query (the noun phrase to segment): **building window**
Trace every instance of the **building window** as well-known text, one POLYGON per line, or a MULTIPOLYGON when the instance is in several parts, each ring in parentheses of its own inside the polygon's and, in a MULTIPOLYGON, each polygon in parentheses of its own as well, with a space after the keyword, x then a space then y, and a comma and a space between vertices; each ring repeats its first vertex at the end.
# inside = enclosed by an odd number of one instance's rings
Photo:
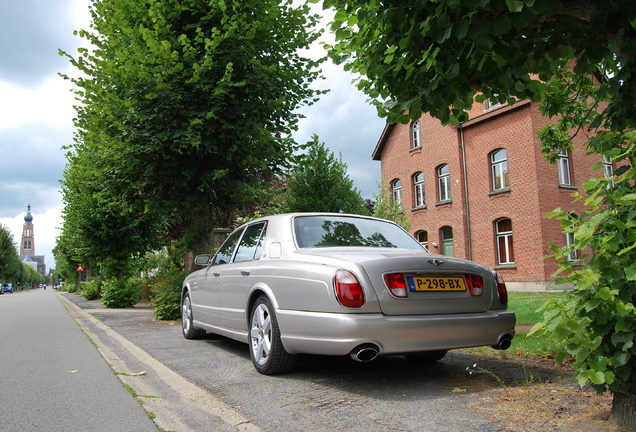
POLYGON ((421 147, 420 123, 421 122, 417 121, 416 121, 412 123, 411 128, 412 144, 412 148, 416 148, 421 147))
POLYGON ((442 255, 449 256, 454 256, 453 232, 451 226, 445 226, 440 229, 441 247, 441 251, 442 255))
POLYGON ((428 236, 427 231, 422 230, 415 233, 415 237, 419 243, 426 247, 428 246, 428 236))
POLYGON ((502 103, 498 101, 497 97, 499 96, 495 94, 494 96, 493 94, 493 98, 487 99, 484 103, 486 111, 487 110, 488 110, 498 107, 502 105, 502 103))
POLYGON ((507 218, 496 221, 495 227, 496 225, 496 235, 498 259, 498 264, 502 265, 507 264, 512 264, 516 261, 514 259, 513 236, 511 220, 507 218))
POLYGON ((570 163, 568 150, 558 150, 558 158, 557 163, 559 175, 559 183, 562 185, 572 185, 572 182, 570 172, 570 163))
MULTIPOLYGON (((613 163, 610 157, 606 156, 603 156, 603 161, 604 177, 608 179, 612 179, 614 175, 614 168, 613 163)), ((614 186, 614 182, 615 181, 612 180, 608 181, 607 187, 609 188, 614 186)))
POLYGON ((492 178, 492 187, 493 191, 504 189, 509 187, 508 177, 507 154, 506 149, 500 149, 491 153, 490 157, 492 178))
POLYGON ((573 246, 575 241, 574 234, 570 232, 566 233, 565 234, 565 244, 566 246, 569 250, 567 258, 567 260, 572 262, 578 260, 578 254, 577 250, 573 246))
POLYGON ((437 170, 438 181, 439 197, 440 202, 450 201, 451 197, 450 190, 450 173, 449 166, 446 164, 438 167, 437 170))
POLYGON ((401 204, 402 202, 402 188, 401 181, 400 179, 396 179, 391 182, 391 188, 392 198, 393 204, 401 204))
MULTIPOLYGON (((573 232, 567 232, 564 234, 565 238, 565 245, 568 250, 567 261, 573 262, 578 260, 578 251, 574 248, 575 238, 573 232)), ((577 219, 577 214, 571 213, 565 220, 573 220, 577 219)))
POLYGON ((413 179, 414 203, 415 207, 421 207, 425 206, 425 199, 424 178, 424 174, 421 172, 419 172, 414 174, 413 179))

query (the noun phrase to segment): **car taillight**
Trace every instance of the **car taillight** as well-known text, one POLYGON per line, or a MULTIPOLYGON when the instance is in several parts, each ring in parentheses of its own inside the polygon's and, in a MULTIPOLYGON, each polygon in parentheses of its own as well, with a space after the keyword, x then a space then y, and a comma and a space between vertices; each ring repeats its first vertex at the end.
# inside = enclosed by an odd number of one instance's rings
POLYGON ((499 301, 503 304, 507 304, 508 302, 508 297, 507 288, 503 278, 498 272, 494 271, 493 270, 493 275, 494 275, 497 286, 497 290, 499 298, 499 301))
POLYGON ((484 284, 483 277, 473 274, 466 275, 466 280, 468 287, 471 296, 480 296, 483 292, 484 288, 484 284))
POLYGON ((404 278, 402 274, 393 273, 384 275, 384 279, 387 286, 389 290, 394 296, 403 298, 407 296, 407 292, 406 283, 404 278))
POLYGON ((363 306, 365 302, 365 298, 363 289, 357 278, 350 272, 346 270, 339 270, 335 273, 334 280, 334 285, 337 297, 339 301, 343 306, 351 308, 358 308, 363 306))

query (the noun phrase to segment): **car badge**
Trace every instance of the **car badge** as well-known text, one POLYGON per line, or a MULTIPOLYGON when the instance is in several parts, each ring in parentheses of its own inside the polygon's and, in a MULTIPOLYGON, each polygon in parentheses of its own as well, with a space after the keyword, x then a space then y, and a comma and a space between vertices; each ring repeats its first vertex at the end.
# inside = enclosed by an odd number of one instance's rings
POLYGON ((438 266, 444 263, 444 261, 436 259, 431 259, 433 260, 427 260, 427 262, 432 264, 436 266, 438 266))

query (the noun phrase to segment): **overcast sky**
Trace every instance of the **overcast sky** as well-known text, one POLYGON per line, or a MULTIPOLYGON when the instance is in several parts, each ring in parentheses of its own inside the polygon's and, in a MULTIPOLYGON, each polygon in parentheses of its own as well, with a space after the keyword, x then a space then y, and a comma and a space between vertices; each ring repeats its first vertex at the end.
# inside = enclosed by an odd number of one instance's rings
MULTIPOLYGON (((27 206, 30 202, 34 226, 36 255, 45 255, 47 267, 54 267, 53 249, 62 221, 61 216, 62 206, 59 181, 62 177, 66 161, 63 147, 72 143, 74 129, 72 120, 74 116, 72 86, 56 74, 74 72, 66 58, 58 55, 58 48, 74 55, 83 40, 73 35, 73 30, 88 29, 90 17, 88 7, 90 0, 0 0, 0 223, 10 228, 17 244, 20 240, 27 206)), ((305 144, 314 133, 336 154, 342 153, 343 161, 348 165, 349 175, 365 198, 372 198, 380 178, 380 163, 371 159, 371 155, 385 124, 384 120, 377 117, 375 109, 366 103, 366 97, 351 84, 352 77, 330 62, 323 67, 326 80, 319 85, 332 90, 321 101, 301 111, 308 117, 300 122, 296 140, 305 144)))

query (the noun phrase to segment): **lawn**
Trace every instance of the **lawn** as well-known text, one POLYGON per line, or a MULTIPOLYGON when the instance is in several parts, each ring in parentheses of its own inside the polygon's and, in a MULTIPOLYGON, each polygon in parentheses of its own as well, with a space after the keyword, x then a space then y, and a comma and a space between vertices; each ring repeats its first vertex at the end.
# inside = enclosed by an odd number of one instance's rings
POLYGON ((517 326, 532 326, 542 319, 543 312, 537 312, 537 309, 544 305, 549 298, 562 299, 569 293, 563 291, 551 292, 524 292, 508 291, 509 299, 508 308, 516 313, 517 321, 517 326))

